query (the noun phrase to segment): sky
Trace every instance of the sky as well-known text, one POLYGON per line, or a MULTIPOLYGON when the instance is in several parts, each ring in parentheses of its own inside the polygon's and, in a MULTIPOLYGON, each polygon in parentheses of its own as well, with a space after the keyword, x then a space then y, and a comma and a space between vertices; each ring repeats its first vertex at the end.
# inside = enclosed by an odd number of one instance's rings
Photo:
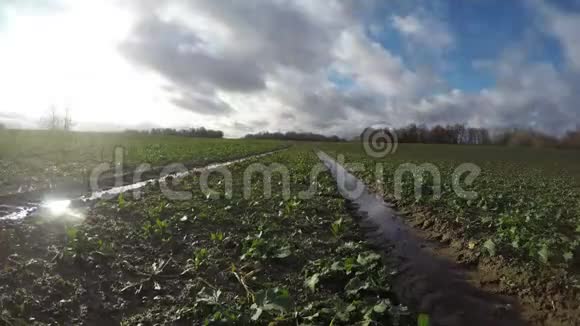
POLYGON ((430 125, 463 123, 475 127, 500 128, 532 128, 556 135, 580 127, 580 1, 504 0, 341 0, 312 1, 308 0, 98 0, 0 0, 0 123, 16 128, 36 128, 50 107, 71 110, 77 130, 116 130, 160 127, 183 128, 202 126, 222 130, 231 138, 259 131, 307 131, 344 136, 356 135, 365 127, 380 123, 398 126, 414 123, 430 125))

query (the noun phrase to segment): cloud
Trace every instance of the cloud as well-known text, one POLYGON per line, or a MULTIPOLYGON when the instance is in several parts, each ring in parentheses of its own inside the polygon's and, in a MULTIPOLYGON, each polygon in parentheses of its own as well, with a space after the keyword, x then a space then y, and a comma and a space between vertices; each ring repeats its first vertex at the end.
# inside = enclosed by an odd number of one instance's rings
POLYGON ((238 122, 237 126, 248 125, 249 116, 264 114, 270 119, 269 127, 288 130, 297 128, 327 130, 347 125, 354 115, 383 115, 393 108, 389 103, 416 99, 422 93, 434 88, 442 81, 428 74, 413 71, 405 67, 401 59, 370 38, 365 32, 365 22, 359 19, 352 3, 331 1, 323 5, 306 1, 260 1, 228 2, 201 0, 192 2, 171 1, 160 4, 146 2, 139 6, 140 19, 131 36, 121 44, 120 49, 127 58, 136 64, 160 75, 168 82, 171 96, 170 101, 182 108, 205 115, 227 115, 238 122), (336 70, 354 84, 350 89, 342 89, 328 79, 329 70, 336 70))
POLYGON ((533 8, 539 13, 540 17, 543 21, 545 27, 545 31, 555 37, 560 43, 563 48, 567 59, 573 69, 580 71, 580 32, 580 14, 572 12, 564 12, 561 10, 554 7, 543 1, 533 1, 533 8))
POLYGON ((428 49, 433 50, 442 51, 452 47, 455 42, 455 40, 448 28, 446 23, 438 19, 434 15, 430 15, 420 10, 417 14, 412 14, 404 16, 400 16, 394 15, 392 18, 392 25, 395 29, 409 40, 419 46, 427 47, 428 49))
POLYGON ((580 101, 580 87, 578 83, 580 76, 560 72, 553 64, 544 62, 534 62, 526 56, 527 50, 517 47, 505 52, 493 65, 484 65, 487 69, 491 69, 497 80, 496 86, 473 94, 465 93, 458 90, 425 99, 409 105, 409 110, 416 113, 409 119, 431 124, 465 123, 479 127, 490 127, 505 128, 518 127, 539 129, 544 132, 559 135, 563 134, 566 130, 574 129, 580 121, 576 104, 580 101))
MULTIPOLYGON (((130 39, 120 47, 129 59, 160 74, 171 84, 171 102, 183 108, 205 115, 226 116, 236 122, 221 124, 241 132, 250 132, 250 128, 281 130, 309 130, 350 135, 374 121, 387 119, 394 125, 414 122, 431 124, 463 123, 485 127, 532 127, 553 133, 576 126, 574 74, 564 74, 550 62, 537 62, 528 57, 528 51, 523 43, 504 51, 502 56, 478 65, 496 78, 496 86, 473 93, 449 89, 444 77, 435 71, 412 69, 403 58, 376 41, 367 32, 373 22, 363 20, 360 9, 355 12, 349 3, 331 1, 324 9, 320 4, 303 1, 268 1, 222 2, 201 0, 185 4, 177 0, 144 12, 130 39), (329 71, 347 81, 347 86, 334 83, 329 76, 329 71), (254 124, 255 117, 264 117, 268 124, 254 124), (326 10, 329 15, 320 16, 321 10, 326 10)), ((446 22, 423 8, 402 15, 390 14, 392 26, 399 32, 408 46, 441 54, 457 44, 446 22)), ((563 44, 573 47, 566 34, 561 37, 563 44)))
POLYGON ((217 97, 201 97, 197 94, 188 94, 181 91, 178 96, 171 101, 178 106, 201 114, 222 115, 226 115, 232 112, 233 110, 230 105, 217 97))
MULTIPOLYGON (((488 74, 494 78, 496 84, 491 87, 474 92, 465 92, 457 89, 423 97, 418 100, 400 104, 398 112, 402 121, 431 124, 441 124, 464 123, 477 127, 498 128, 532 128, 556 135, 560 135, 580 125, 580 116, 577 104, 580 100, 580 40, 576 31, 580 29, 580 14, 566 13, 541 1, 535 1, 527 7, 536 18, 540 30, 556 39, 564 51, 566 62, 561 66, 551 61, 534 57, 537 48, 543 46, 535 28, 531 27, 525 32, 530 37, 514 41, 510 47, 501 51, 500 57, 473 61, 477 70, 488 74)), ((437 30, 437 28, 426 28, 423 21, 410 16, 394 16, 392 24, 404 35, 408 35, 413 43, 427 38, 427 30, 437 30)))
POLYGON ((0 31, 15 17, 19 15, 29 15, 48 14, 58 12, 64 10, 65 6, 61 0, 4 0, 0 2, 0 31))
MULTIPOLYGON (((564 64, 536 57, 526 43, 516 40, 497 57, 471 58, 478 72, 493 77, 494 85, 475 91, 453 90, 446 80, 459 70, 464 73, 464 60, 456 65, 457 55, 472 54, 461 48, 464 35, 452 33, 455 21, 446 19, 451 6, 427 3, 423 1, 395 1, 388 4, 377 0, 354 1, 263 0, 231 1, 196 0, 139 1, 108 2, 99 13, 116 13, 119 6, 129 14, 119 14, 112 26, 99 25, 104 21, 96 18, 71 38, 60 38, 64 45, 83 41, 84 52, 71 45, 71 51, 61 51, 44 62, 40 53, 28 56, 30 62, 46 69, 35 79, 35 94, 45 93, 41 100, 56 98, 67 104, 70 99, 86 121, 100 122, 151 123, 169 127, 185 127, 195 120, 211 128, 223 128, 229 136, 269 129, 276 131, 300 130, 349 136, 378 121, 387 121, 393 125, 412 123, 467 123, 477 126, 532 126, 555 134, 578 123, 577 104, 580 99, 580 43, 577 36, 579 16, 537 1, 525 7, 538 19, 525 33, 549 35, 560 44, 565 55, 564 64), (51 77, 63 75, 62 88, 44 88, 51 77), (69 74, 58 74, 62 66, 68 69, 69 58, 78 61, 69 74), (107 108, 114 118, 95 113, 95 107, 107 108), (101 35, 105 31, 110 34, 98 43, 90 37, 101 35), (89 61, 94 62, 89 73, 84 73, 89 61), (116 107, 135 107, 117 111, 116 107), (96 51, 106 46, 110 51, 96 51), (77 83, 80 77, 88 83, 77 83), (106 82, 113 85, 104 90, 106 82)), ((86 12, 95 12, 92 7, 75 3, 77 7, 53 18, 57 22, 67 17, 72 23, 54 31, 56 36, 87 19, 86 12)), ((14 68, 11 75, 0 81, 11 87, 20 81, 18 94, 26 94, 29 82, 22 77, 22 68, 14 68)), ((15 43, 2 43, 7 50, 18 44, 22 34, 14 33, 11 38, 15 43)), ((4 97, 4 103, 24 103, 21 96, 4 97)), ((22 54, 32 51, 13 51, 11 58, 24 62, 22 54)), ((50 19, 38 26, 54 25, 50 19)), ((26 62, 22 67, 32 70, 26 62)))
POLYGON ((18 113, 12 112, 0 112, 0 123, 9 128, 34 128, 38 121, 32 121, 30 118, 18 113))
POLYGON ((205 42, 185 26, 175 22, 164 22, 154 15, 140 21, 134 30, 132 37, 121 44, 120 49, 128 58, 141 65, 158 73, 172 83, 171 87, 176 95, 170 100, 175 104, 183 108, 202 114, 223 114, 233 111, 229 105, 216 97, 216 90, 240 92, 251 92, 266 88, 263 72, 256 62, 247 58, 239 57, 230 52, 219 55, 214 55, 209 51, 205 42))

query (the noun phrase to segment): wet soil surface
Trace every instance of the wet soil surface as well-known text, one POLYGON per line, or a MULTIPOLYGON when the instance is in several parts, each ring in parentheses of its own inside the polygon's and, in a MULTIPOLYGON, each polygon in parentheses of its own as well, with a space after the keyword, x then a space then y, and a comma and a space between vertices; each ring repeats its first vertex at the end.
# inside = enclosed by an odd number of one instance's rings
POLYGON ((366 232, 367 237, 377 248, 396 252, 401 269, 396 281, 396 292, 404 303, 418 308, 420 312, 428 313, 434 322, 439 325, 580 325, 580 297, 576 288, 572 287, 565 271, 538 269, 533 266, 523 266, 503 257, 483 257, 480 252, 475 250, 456 228, 444 224, 434 216, 418 211, 406 212, 404 219, 392 206, 385 203, 382 196, 375 193, 331 158, 322 152, 318 156, 332 172, 337 180, 338 187, 349 204, 352 213, 366 232))
POLYGON ((459 229, 441 222, 435 217, 426 212, 417 211, 409 215, 408 223, 414 226, 421 238, 430 240, 432 244, 428 249, 435 255, 448 258, 460 264, 471 282, 476 286, 490 293, 511 296, 519 300, 523 318, 531 324, 536 325, 580 325, 580 296, 577 282, 566 269, 550 268, 533 263, 523 265, 518 261, 501 256, 492 257, 483 255, 478 251, 470 249, 470 240, 462 238, 462 233, 459 229))

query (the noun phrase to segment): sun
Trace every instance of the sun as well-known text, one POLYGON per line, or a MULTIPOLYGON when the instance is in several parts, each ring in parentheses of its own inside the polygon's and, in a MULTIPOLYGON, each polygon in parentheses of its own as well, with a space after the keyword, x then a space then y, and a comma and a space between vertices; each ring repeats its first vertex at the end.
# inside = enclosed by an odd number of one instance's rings
POLYGON ((119 43, 129 35, 135 18, 128 10, 111 1, 65 1, 59 10, 48 12, 24 14, 9 10, 4 30, 0 30, 0 52, 2 56, 0 63, 0 89, 11 90, 2 94, 0 101, 1 107, 36 120, 52 105, 62 110, 69 107, 75 120, 92 122, 128 120, 133 119, 135 115, 133 108, 151 105, 152 101, 146 95, 152 93, 157 86, 126 61, 118 51, 119 43))

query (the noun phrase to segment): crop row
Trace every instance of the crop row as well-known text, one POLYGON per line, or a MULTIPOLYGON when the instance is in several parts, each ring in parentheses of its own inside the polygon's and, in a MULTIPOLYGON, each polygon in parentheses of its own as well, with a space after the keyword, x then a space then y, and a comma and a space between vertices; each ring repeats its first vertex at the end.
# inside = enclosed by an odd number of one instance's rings
POLYGON ((149 186, 139 201, 123 195, 113 200, 101 200, 81 224, 33 221, 3 232, 0 251, 12 253, 7 257, 0 257, 8 262, 0 273, 0 289, 3 294, 0 320, 11 322, 33 320, 39 323, 121 323, 126 325, 167 323, 190 324, 195 321, 204 323, 333 325, 374 324, 411 324, 411 312, 398 302, 390 287, 395 268, 384 264, 380 256, 365 244, 359 231, 346 212, 343 199, 338 195, 334 181, 328 173, 321 173, 317 180, 310 180, 310 170, 319 161, 309 147, 301 147, 231 166, 234 183, 232 199, 225 198, 223 176, 217 173, 210 175, 209 186, 213 190, 210 194, 200 191, 198 175, 175 180, 172 186, 175 190, 192 192, 193 198, 186 201, 169 201, 163 197, 158 185, 149 186), (242 194, 243 172, 248 165, 257 162, 265 164, 284 163, 290 171, 290 187, 293 195, 316 184, 316 195, 305 201, 294 195, 287 199, 282 196, 281 179, 274 173, 272 197, 263 197, 263 178, 254 177, 252 196, 248 198, 242 194))
MULTIPOLYGON (((460 164, 473 161, 454 160, 443 151, 429 158, 417 151, 415 156, 410 149, 402 155, 394 154, 382 159, 370 158, 360 147, 346 146, 327 146, 327 150, 335 155, 344 155, 347 163, 358 163, 364 167, 356 173, 368 184, 382 191, 386 199, 404 212, 429 216, 425 223, 430 225, 439 224, 459 231, 469 249, 479 250, 490 255, 502 254, 544 264, 573 268, 580 262, 580 196, 575 179, 563 173, 548 171, 549 166, 531 168, 523 162, 503 156, 502 159, 483 159, 475 162, 481 171, 470 184, 465 180, 466 173, 456 180, 467 191, 473 191, 475 196, 469 199, 458 195, 454 185, 454 173, 460 164), (402 179, 396 177, 395 171, 401 171, 401 166, 411 163, 417 168, 426 163, 434 165, 441 176, 441 198, 435 195, 436 191, 434 174, 421 170, 415 177, 408 171, 402 179), (419 190, 423 193, 417 199, 415 182, 419 182, 419 190), (377 175, 377 166, 384 171, 377 175), (395 188, 402 192, 395 196, 395 188)), ((504 150, 498 147, 496 155, 504 150)), ((554 166, 559 160, 553 157, 554 166)), ((490 152, 494 149, 485 149, 490 152)))
POLYGON ((123 164, 127 167, 133 167, 143 163, 159 166, 170 163, 180 162, 192 165, 204 165, 210 162, 230 160, 283 147, 282 142, 263 140, 248 141, 244 140, 206 139, 171 136, 154 136, 125 134, 85 133, 64 133, 40 131, 25 131, 11 130, 9 131, 0 131, 0 194, 3 187, 21 188, 25 190, 31 187, 45 187, 63 180, 63 178, 83 180, 89 173, 101 163, 123 164))

